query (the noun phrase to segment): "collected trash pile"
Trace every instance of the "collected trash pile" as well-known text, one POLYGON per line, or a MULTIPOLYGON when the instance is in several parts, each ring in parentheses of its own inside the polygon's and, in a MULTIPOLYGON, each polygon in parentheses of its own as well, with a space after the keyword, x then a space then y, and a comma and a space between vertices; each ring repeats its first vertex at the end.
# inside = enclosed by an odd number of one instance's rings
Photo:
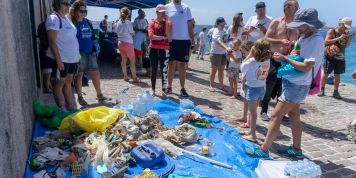
POLYGON ((354 120, 350 120, 347 126, 348 131, 349 133, 349 137, 348 135, 349 140, 350 140, 356 143, 356 119, 352 119, 354 120))
MULTIPOLYGON (((133 103, 130 113, 124 110, 115 109, 102 106, 71 113, 54 124, 49 127, 48 124, 43 124, 43 120, 39 120, 44 127, 51 128, 58 128, 58 130, 46 131, 44 136, 34 138, 32 146, 32 155, 29 161, 29 167, 34 173, 33 177, 66 177, 66 173, 71 173, 72 177, 80 176, 85 177, 91 177, 90 168, 94 168, 96 173, 104 177, 122 177, 127 176, 127 171, 139 178, 167 177, 174 171, 174 164, 170 157, 176 158, 185 153, 199 159, 204 160, 221 167, 230 168, 233 166, 213 160, 209 157, 213 143, 206 140, 204 146, 194 145, 199 148, 192 151, 188 148, 203 139, 197 132, 195 126, 201 128, 213 128, 214 126, 211 121, 203 117, 198 113, 193 111, 194 104, 183 105, 190 101, 182 101, 181 105, 185 113, 180 115, 178 119, 178 126, 171 128, 164 126, 158 113, 151 110, 153 107, 153 99, 147 91, 143 95, 139 95, 133 103), (164 171, 159 171, 160 165, 164 165, 164 171), (166 167, 169 163, 171 167, 166 167), (139 168, 129 170, 134 167, 139 168)), ((35 111, 40 109, 37 107, 47 108, 47 111, 50 106, 42 105, 36 101, 35 111)), ((47 118, 54 117, 53 113, 48 112, 47 118)))

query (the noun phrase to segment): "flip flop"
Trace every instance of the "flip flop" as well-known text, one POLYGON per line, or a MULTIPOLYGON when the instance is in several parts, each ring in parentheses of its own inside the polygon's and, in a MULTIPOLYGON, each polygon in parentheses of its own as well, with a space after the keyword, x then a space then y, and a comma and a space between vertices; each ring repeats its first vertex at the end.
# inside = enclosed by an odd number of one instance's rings
POLYGON ((259 142, 256 140, 254 140, 245 135, 240 138, 242 138, 250 142, 258 144, 257 143, 259 142))
POLYGON ((245 122, 243 123, 247 122, 247 118, 246 120, 239 118, 236 117, 234 120, 240 122, 245 122))
POLYGON ((129 78, 124 78, 123 80, 127 82, 131 81, 130 80, 129 78))
POLYGON ((246 123, 244 123, 240 125, 240 128, 250 128, 250 126, 246 123))
POLYGON ((142 83, 141 79, 137 78, 132 80, 134 81, 132 82, 137 83, 142 83))

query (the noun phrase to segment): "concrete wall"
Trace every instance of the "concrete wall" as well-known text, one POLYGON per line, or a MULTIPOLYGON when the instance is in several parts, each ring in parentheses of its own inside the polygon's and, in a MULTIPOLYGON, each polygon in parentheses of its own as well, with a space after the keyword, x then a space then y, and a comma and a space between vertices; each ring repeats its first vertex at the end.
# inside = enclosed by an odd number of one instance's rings
POLYGON ((1 23, 0 37, 0 122, 0 177, 14 178, 23 176, 33 129, 34 119, 32 109, 32 102, 37 96, 36 81, 31 27, 28 0, 0 0, 0 25, 1 23))

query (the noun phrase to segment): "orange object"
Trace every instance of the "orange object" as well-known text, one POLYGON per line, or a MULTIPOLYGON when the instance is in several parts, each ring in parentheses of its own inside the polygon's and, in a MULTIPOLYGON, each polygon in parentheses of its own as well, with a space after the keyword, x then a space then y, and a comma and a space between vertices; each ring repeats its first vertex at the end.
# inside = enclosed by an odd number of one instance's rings
POLYGON ((78 157, 73 153, 71 153, 67 158, 66 156, 66 160, 68 163, 72 163, 78 160, 78 157))

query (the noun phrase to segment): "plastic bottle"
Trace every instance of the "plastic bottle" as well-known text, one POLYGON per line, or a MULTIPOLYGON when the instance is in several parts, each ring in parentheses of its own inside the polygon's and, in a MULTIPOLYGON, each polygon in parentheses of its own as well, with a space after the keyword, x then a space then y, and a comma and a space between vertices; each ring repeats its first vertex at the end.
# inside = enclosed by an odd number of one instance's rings
POLYGON ((153 104, 154 98, 150 93, 150 91, 146 90, 142 96, 142 99, 145 105, 146 112, 148 112, 148 111, 153 109, 153 104))
POLYGON ((129 99, 128 94, 129 88, 127 87, 123 89, 117 93, 116 100, 116 104, 115 108, 116 108, 120 109, 119 108, 123 109, 129 105, 130 103, 128 101, 128 97, 129 99))

